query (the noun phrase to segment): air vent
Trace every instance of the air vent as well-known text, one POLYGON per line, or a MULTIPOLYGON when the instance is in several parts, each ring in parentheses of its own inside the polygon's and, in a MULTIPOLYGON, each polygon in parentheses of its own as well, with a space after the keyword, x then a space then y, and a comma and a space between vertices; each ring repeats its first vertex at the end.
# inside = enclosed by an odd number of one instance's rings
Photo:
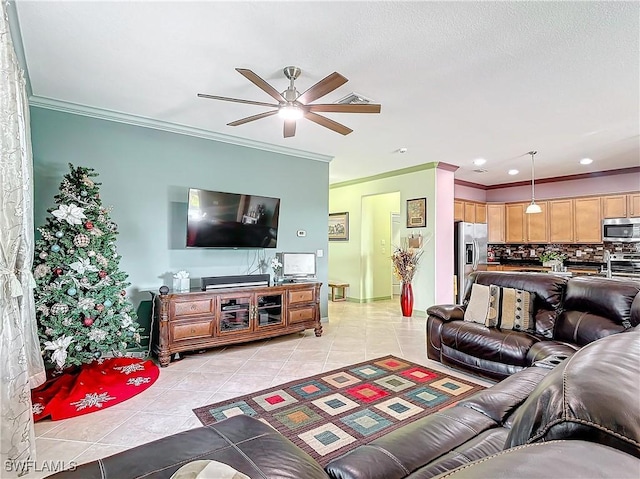
POLYGON ((489 171, 487 169, 477 168, 479 169, 474 169, 473 172, 480 173, 485 173, 489 171))
POLYGON ((352 92, 346 96, 336 102, 336 103, 341 104, 368 104, 374 101, 366 97, 355 92, 352 92))

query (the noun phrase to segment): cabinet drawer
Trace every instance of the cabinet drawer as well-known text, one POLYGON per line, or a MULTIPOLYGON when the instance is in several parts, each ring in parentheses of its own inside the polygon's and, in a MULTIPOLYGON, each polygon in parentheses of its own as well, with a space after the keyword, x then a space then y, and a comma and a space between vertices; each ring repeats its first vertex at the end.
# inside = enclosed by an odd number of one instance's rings
POLYGON ((202 299, 200 300, 196 300, 180 302, 175 302, 173 305, 174 309, 173 316, 178 317, 190 316, 209 313, 213 313, 213 301, 210 299, 202 299))
POLYGON ((288 321, 290 324, 300 322, 310 321, 314 319, 314 309, 316 308, 310 306, 305 308, 298 308, 292 309, 288 311, 288 321))
POLYGON ((298 303, 305 303, 314 301, 314 290, 305 290, 303 291, 289 291, 289 304, 298 303))
POLYGON ((174 341, 178 341, 211 337, 213 336, 213 329, 214 323, 210 320, 201 320, 203 321, 171 324, 171 332, 174 341))

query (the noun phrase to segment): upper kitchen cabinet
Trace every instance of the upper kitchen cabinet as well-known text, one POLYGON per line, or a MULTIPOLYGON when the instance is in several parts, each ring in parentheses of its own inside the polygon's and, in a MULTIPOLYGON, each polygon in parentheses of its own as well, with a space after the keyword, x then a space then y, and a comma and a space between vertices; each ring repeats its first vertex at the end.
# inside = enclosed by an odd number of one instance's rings
POLYGON ((628 201, 627 197, 632 195, 615 195, 603 196, 601 200, 602 204, 602 218, 622 218, 627 217, 628 208, 628 201))
POLYGON ((572 199, 548 200, 549 220, 549 241, 552 243, 574 243, 574 203, 572 199))
POLYGON ((628 201, 628 216, 633 217, 640 217, 640 193, 636 193, 627 195, 628 201))
POLYGON ((574 241, 577 243, 602 243, 601 222, 602 215, 601 206, 601 197, 586 197, 584 198, 578 198, 574 199, 574 241))
POLYGON ((512 203, 505 205, 505 241, 508 243, 524 243, 526 240, 526 226, 524 217, 524 213, 527 203, 512 203))
POLYGON ((454 200, 454 221, 464 221, 464 217, 465 209, 464 201, 460 200, 454 200))
POLYGON ((505 243, 505 204, 487 204, 486 209, 488 236, 488 243, 505 243))
POLYGON ((546 243, 549 241, 548 224, 548 205, 546 201, 538 201, 537 204, 541 207, 542 213, 528 214, 525 211, 526 233, 526 238, 528 243, 546 243))
POLYGON ((472 223, 486 223, 487 219, 486 204, 456 199, 454 202, 454 221, 462 221, 472 223))

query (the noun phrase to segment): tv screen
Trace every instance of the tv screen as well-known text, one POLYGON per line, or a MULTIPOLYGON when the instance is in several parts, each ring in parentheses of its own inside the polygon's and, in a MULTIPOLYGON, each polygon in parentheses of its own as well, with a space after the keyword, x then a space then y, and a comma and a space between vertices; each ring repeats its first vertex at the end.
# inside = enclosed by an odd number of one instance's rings
POLYGON ((189 188, 187 230, 187 247, 254 248, 275 248, 277 244, 277 235, 279 215, 280 199, 260 196, 210 191, 199 189, 189 188))

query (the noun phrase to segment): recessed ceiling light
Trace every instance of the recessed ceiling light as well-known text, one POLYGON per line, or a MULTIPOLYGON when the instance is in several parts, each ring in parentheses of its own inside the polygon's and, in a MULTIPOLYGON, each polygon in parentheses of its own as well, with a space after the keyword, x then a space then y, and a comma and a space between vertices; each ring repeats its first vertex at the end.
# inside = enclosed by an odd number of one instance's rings
POLYGON ((511 175, 515 175, 519 174, 519 170, 515 169, 512 169, 508 171, 508 174, 511 175))
POLYGON ((583 165, 588 165, 592 163, 593 161, 592 159, 588 158, 584 158, 580 160, 579 163, 583 165))
POLYGON ((409 150, 405 147, 402 147, 398 149, 398 152, 402 154, 406 153, 409 150))
POLYGON ((483 165, 486 163, 486 159, 482 158, 478 158, 473 160, 474 165, 479 166, 483 165))

